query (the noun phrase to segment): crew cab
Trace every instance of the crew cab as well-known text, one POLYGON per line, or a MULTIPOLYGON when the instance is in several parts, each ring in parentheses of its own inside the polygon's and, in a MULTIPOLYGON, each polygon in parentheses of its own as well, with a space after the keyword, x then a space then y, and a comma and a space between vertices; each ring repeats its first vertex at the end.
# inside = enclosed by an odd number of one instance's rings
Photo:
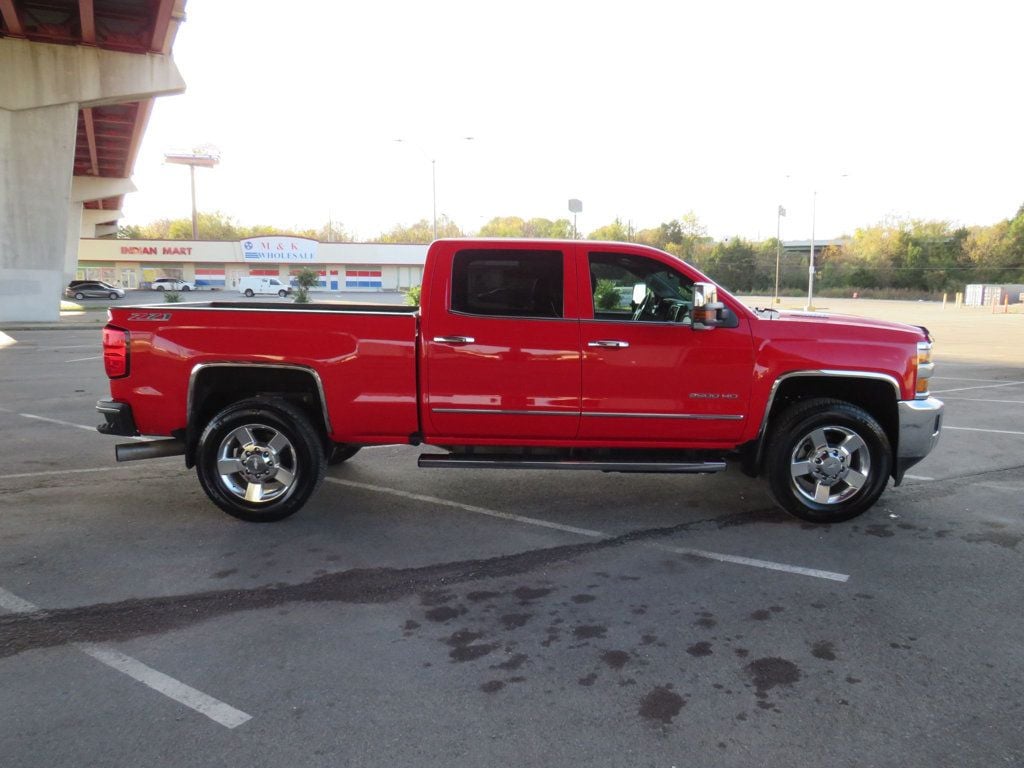
POLYGON ((329 464, 344 461, 365 445, 427 444, 443 449, 420 455, 421 467, 719 473, 732 461, 751 476, 764 475, 778 504, 799 518, 824 524, 849 519, 872 507, 892 478, 899 485, 906 470, 927 455, 939 439, 944 404, 929 395, 932 342, 925 328, 877 320, 813 313, 750 309, 692 266, 660 250, 634 244, 584 241, 455 239, 434 241, 426 256, 420 306, 208 302, 112 308, 102 341, 111 397, 98 403, 104 434, 162 438, 115 446, 118 460, 183 454, 211 501, 230 514, 248 521, 276 521, 298 511, 319 485, 329 464))

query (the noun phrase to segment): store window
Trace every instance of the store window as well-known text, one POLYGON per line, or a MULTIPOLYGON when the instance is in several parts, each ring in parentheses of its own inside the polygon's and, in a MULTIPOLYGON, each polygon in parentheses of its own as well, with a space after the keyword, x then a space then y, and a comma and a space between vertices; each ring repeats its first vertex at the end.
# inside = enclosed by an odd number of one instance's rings
POLYGON ((381 289, 383 285, 382 276, 382 268, 379 266, 361 266, 355 267, 345 268, 345 289, 381 289))

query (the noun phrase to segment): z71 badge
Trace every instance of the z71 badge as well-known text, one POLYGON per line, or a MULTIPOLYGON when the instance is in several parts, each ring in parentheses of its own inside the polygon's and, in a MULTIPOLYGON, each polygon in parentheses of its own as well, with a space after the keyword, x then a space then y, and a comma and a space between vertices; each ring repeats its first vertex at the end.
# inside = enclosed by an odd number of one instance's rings
POLYGON ((135 313, 129 313, 128 317, 128 321, 165 321, 170 320, 172 313, 158 313, 139 312, 135 313))

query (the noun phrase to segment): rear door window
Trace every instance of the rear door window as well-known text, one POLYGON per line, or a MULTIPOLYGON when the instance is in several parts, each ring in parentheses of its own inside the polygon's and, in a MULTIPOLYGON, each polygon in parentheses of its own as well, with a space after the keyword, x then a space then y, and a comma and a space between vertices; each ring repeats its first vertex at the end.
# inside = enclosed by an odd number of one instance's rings
POLYGON ((563 253, 551 250, 468 249, 455 253, 453 264, 451 309, 455 312, 474 315, 513 317, 563 318, 563 296, 564 282, 563 253))

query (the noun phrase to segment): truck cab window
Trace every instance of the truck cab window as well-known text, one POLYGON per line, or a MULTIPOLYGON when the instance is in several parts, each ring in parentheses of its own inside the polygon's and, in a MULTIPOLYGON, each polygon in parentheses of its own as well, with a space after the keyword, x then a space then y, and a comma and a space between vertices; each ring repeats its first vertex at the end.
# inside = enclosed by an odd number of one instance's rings
POLYGON ((589 262, 594 319, 647 322, 667 322, 692 323, 693 293, 692 281, 659 261, 629 254, 593 252, 589 254, 589 262))
POLYGON ((477 315, 517 317, 558 318, 563 317, 563 254, 557 251, 495 249, 491 250, 462 250, 454 255, 453 264, 451 309, 456 312, 477 315))

